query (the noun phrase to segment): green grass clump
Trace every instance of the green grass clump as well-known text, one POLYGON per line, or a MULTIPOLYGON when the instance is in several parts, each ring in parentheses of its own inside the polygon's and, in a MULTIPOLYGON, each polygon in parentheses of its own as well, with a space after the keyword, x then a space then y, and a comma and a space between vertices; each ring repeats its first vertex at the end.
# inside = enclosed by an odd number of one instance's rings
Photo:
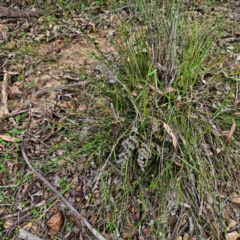
POLYGON ((159 5, 152 0, 150 4, 140 0, 133 6, 129 5, 129 11, 130 19, 124 19, 118 29, 116 38, 114 42, 117 52, 112 60, 104 60, 107 69, 114 77, 115 83, 109 83, 107 77, 101 92, 110 98, 121 126, 122 135, 118 138, 109 156, 111 162, 106 168, 114 165, 123 177, 116 191, 106 185, 107 177, 103 175, 101 185, 104 190, 105 201, 104 205, 113 216, 113 220, 110 225, 112 235, 116 229, 123 229, 126 220, 136 232, 140 227, 145 226, 151 229, 151 233, 157 239, 165 239, 166 234, 171 234, 174 240, 174 229, 180 226, 176 220, 181 213, 192 219, 195 228, 193 235, 202 239, 212 236, 219 237, 225 228, 223 205, 220 195, 220 186, 229 182, 236 187, 236 180, 233 176, 233 172, 240 166, 232 152, 238 145, 233 138, 228 148, 224 143, 224 137, 218 134, 223 130, 230 130, 233 121, 239 122, 234 115, 237 110, 233 103, 234 94, 237 90, 237 84, 235 80, 221 77, 223 69, 220 69, 224 57, 220 55, 217 44, 221 39, 221 34, 225 26, 222 20, 223 16, 195 15, 190 9, 186 9, 186 4, 182 1, 164 1, 159 5), (128 207, 134 199, 140 202, 141 218, 136 219, 129 211, 128 207), (201 207, 209 205, 211 209, 211 220, 206 212, 202 212, 201 207), (201 231, 207 221, 208 225, 206 232, 201 231), (124 146, 124 140, 127 144, 128 148, 124 146), (228 110, 227 115, 222 109, 228 110), (213 226, 218 226, 219 231, 213 226), (228 86, 227 90, 223 89, 228 86))

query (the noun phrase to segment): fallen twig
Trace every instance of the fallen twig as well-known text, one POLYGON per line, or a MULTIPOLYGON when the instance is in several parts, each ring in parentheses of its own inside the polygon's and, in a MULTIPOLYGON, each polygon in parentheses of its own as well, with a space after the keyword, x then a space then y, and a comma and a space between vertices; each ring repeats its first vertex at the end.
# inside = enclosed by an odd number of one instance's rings
POLYGON ((8 118, 13 117, 17 115, 19 115, 23 113, 25 113, 29 111, 28 109, 24 109, 24 110, 15 111, 8 114, 5 114, 4 118, 8 118))
POLYGON ((16 9, 12 9, 1 6, 0 7, 0 15, 1 19, 3 17, 9 17, 20 18, 24 17, 22 18, 31 17, 38 17, 43 15, 43 12, 39 11, 27 11, 16 9))
POLYGON ((5 115, 9 113, 7 104, 8 94, 7 92, 8 88, 8 84, 9 76, 10 76, 6 71, 4 74, 4 78, 2 86, 2 100, 0 110, 0 118, 2 119, 5 115))
POLYGON ((21 145, 21 149, 23 157, 29 168, 36 174, 38 178, 46 184, 54 193, 58 195, 61 200, 70 210, 77 218, 81 219, 89 230, 100 240, 106 240, 96 229, 92 227, 90 223, 71 205, 60 193, 60 192, 56 190, 48 180, 40 173, 35 170, 29 160, 26 153, 27 151, 27 146, 25 141, 23 140, 21 145))
POLYGON ((85 85, 86 85, 90 82, 84 81, 80 81, 82 82, 72 83, 74 84, 63 85, 55 87, 47 88, 40 90, 33 94, 34 97, 39 97, 51 91, 55 91, 62 90, 70 88, 77 87, 85 85))

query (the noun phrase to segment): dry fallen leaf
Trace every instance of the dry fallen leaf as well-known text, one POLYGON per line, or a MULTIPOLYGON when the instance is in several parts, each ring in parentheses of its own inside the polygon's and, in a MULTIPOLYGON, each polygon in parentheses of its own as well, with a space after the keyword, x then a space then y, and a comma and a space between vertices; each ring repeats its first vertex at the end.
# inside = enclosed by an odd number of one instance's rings
POLYGON ((143 231, 146 236, 146 237, 150 237, 152 234, 152 228, 148 227, 147 227, 143 229, 143 231))
POLYGON ((226 147, 228 145, 233 134, 235 130, 236 126, 236 124, 234 120, 231 128, 226 138, 225 143, 226 147))
POLYGON ((11 41, 7 44, 6 44, 5 48, 8 50, 12 50, 14 48, 15 44, 15 42, 13 41, 11 41))
POLYGON ((183 240, 190 240, 191 238, 191 237, 186 231, 183 236, 183 240))
POLYGON ((231 228, 235 227, 237 224, 237 222, 232 219, 229 219, 228 223, 228 227, 231 228))
POLYGON ((77 197, 82 199, 84 197, 84 193, 81 191, 77 191, 73 189, 70 189, 69 194, 74 197, 77 197))
POLYGON ((172 139, 173 145, 176 151, 177 145, 177 139, 171 129, 169 125, 163 122, 163 124, 164 128, 171 137, 172 139))
POLYGON ((6 206, 2 206, 1 208, 0 206, 0 215, 4 213, 5 213, 6 209, 6 206))
POLYGON ((123 238, 126 239, 132 238, 135 232, 134 228, 128 227, 123 227, 122 230, 123 231, 122 234, 123 238))
POLYGON ((97 219, 97 215, 95 214, 94 213, 90 219, 90 222, 93 227, 95 226, 97 219))
POLYGON ((53 215, 46 223, 49 228, 50 228, 50 232, 53 234, 55 234, 59 231, 60 227, 63 222, 63 218, 62 213, 61 211, 57 211, 56 214, 53 215))
POLYGON ((24 228, 22 229, 29 229, 34 225, 32 224, 34 223, 30 222, 22 227, 24 228))
POLYGON ((80 220, 74 215, 69 213, 66 213, 66 217, 76 224, 76 226, 79 226, 77 227, 82 228, 82 224, 80 220))
POLYGON ((234 198, 233 197, 232 202, 236 203, 240 203, 240 197, 236 198, 234 198))
POLYGON ((230 196, 232 200, 232 202, 236 203, 240 203, 240 196, 234 192, 233 192, 230 196))
POLYGON ((12 142, 20 142, 23 140, 21 138, 17 138, 6 135, 0 135, 0 137, 3 141, 12 142))
POLYGON ((9 88, 11 92, 11 94, 23 94, 23 93, 18 86, 14 85, 12 86, 9 87, 9 88))
POLYGON ((235 232, 227 233, 226 240, 236 240, 240 237, 240 233, 239 235, 237 231, 233 231, 235 232))
POLYGON ((31 230, 35 232, 36 233, 38 233, 38 226, 34 225, 31 227, 31 230))
POLYGON ((14 222, 11 220, 9 220, 4 223, 4 228, 7 229, 14 225, 14 222))

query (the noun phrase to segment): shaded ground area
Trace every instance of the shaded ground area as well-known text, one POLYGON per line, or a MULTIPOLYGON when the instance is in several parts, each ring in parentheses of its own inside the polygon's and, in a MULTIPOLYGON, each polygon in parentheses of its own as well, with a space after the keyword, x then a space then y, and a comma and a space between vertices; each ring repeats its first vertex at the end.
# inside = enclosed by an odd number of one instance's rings
MULTIPOLYGON (((101 90, 104 84, 103 78, 114 84, 115 78, 96 60, 96 56, 104 55, 109 60, 117 53, 111 42, 115 35, 120 17, 122 22, 128 18, 127 11, 120 9, 116 14, 99 6, 92 20, 90 16, 91 9, 81 14, 76 14, 73 19, 63 16, 51 18, 51 14, 45 17, 22 19, 1 19, 0 26, 1 31, 0 76, 2 82, 0 137, 0 152, 1 156, 0 169, 0 201, 0 227, 1 239, 19 239, 19 229, 30 232, 41 239, 94 239, 92 233, 55 195, 43 182, 36 178, 36 174, 28 168, 22 157, 20 146, 23 138, 26 142, 28 150, 27 154, 35 169, 42 173, 82 216, 107 239, 199 239, 200 234, 212 239, 219 237, 232 240, 240 238, 240 203, 239 186, 217 181, 216 185, 220 186, 222 202, 213 203, 213 198, 204 199, 197 196, 191 201, 180 202, 178 207, 174 187, 170 196, 166 196, 170 222, 166 224, 168 227, 166 236, 155 236, 153 229, 155 224, 164 217, 158 210, 158 200, 150 189, 140 187, 139 192, 130 192, 129 197, 125 199, 126 186, 122 187, 124 180, 121 170, 121 166, 117 166, 106 158, 113 148, 112 142, 121 137, 121 124, 110 99, 111 91, 105 95, 101 90), (197 228, 188 213, 199 210, 199 216, 204 216, 206 223, 201 226, 202 233, 195 234, 197 228), (119 208, 124 209, 125 222, 112 222, 119 208), (213 213, 212 204, 224 204, 225 213, 213 213), (101 131, 102 145, 106 151, 98 153, 100 146, 96 145, 101 131), (110 189, 111 196, 107 196, 112 205, 106 205, 105 189, 110 189), (216 216, 223 219, 224 225, 217 225, 216 216), (141 192, 146 202, 141 202, 138 197, 141 192), (105 161, 108 166, 107 170, 101 166, 105 161), (106 181, 101 183, 102 175, 106 181)), ((226 49, 231 52, 231 45, 239 41, 240 28, 227 30, 222 42, 230 46, 226 49)), ((239 23, 238 1, 234 1, 228 10, 228 21, 239 23)), ((226 65, 235 60, 234 69, 239 69, 240 55, 233 55, 225 59, 226 65)), ((129 181, 129 185, 137 185, 138 175, 133 169, 129 181)), ((231 173, 239 184, 240 177, 238 169, 231 173)), ((223 130, 218 135, 225 138, 229 133, 223 130)), ((222 86, 212 86, 213 95, 222 86)), ((186 183, 191 194, 195 191, 187 181, 186 183)), ((176 160, 175 165, 176 172, 181 166, 176 160)), ((214 153, 208 148, 209 157, 214 153)), ((217 13, 218 6, 211 10, 217 13)), ((118 149, 124 148, 119 144, 118 149)), ((226 6, 222 3, 221 8, 226 6)))

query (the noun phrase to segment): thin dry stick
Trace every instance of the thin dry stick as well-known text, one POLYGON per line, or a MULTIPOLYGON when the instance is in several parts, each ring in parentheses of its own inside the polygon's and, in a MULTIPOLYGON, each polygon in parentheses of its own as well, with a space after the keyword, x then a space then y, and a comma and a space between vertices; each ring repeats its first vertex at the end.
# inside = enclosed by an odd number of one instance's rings
POLYGON ((90 82, 84 81, 80 81, 82 82, 72 83, 74 84, 62 85, 60 86, 47 88, 40 90, 33 94, 33 96, 38 97, 39 97, 51 91, 55 91, 60 90, 71 88, 77 87, 85 85, 86 85, 90 82))
POLYGON ((7 104, 8 96, 8 84, 9 76, 10 76, 6 71, 4 74, 4 78, 2 86, 2 100, 0 108, 0 118, 2 118, 7 114, 9 113, 7 104))
POLYGON ((17 115, 21 115, 20 114, 30 111, 27 109, 23 110, 21 110, 12 112, 8 114, 5 114, 4 118, 8 118, 13 117, 17 115))
POLYGON ((26 153, 27 151, 27 146, 25 140, 23 140, 21 145, 21 149, 23 157, 29 168, 36 174, 38 178, 46 184, 54 193, 58 195, 61 200, 71 211, 77 218, 81 219, 89 230, 100 240, 108 240, 102 236, 96 229, 92 227, 88 221, 69 203, 60 193, 60 192, 56 190, 48 180, 40 173, 35 170, 31 164, 28 158, 26 153))

